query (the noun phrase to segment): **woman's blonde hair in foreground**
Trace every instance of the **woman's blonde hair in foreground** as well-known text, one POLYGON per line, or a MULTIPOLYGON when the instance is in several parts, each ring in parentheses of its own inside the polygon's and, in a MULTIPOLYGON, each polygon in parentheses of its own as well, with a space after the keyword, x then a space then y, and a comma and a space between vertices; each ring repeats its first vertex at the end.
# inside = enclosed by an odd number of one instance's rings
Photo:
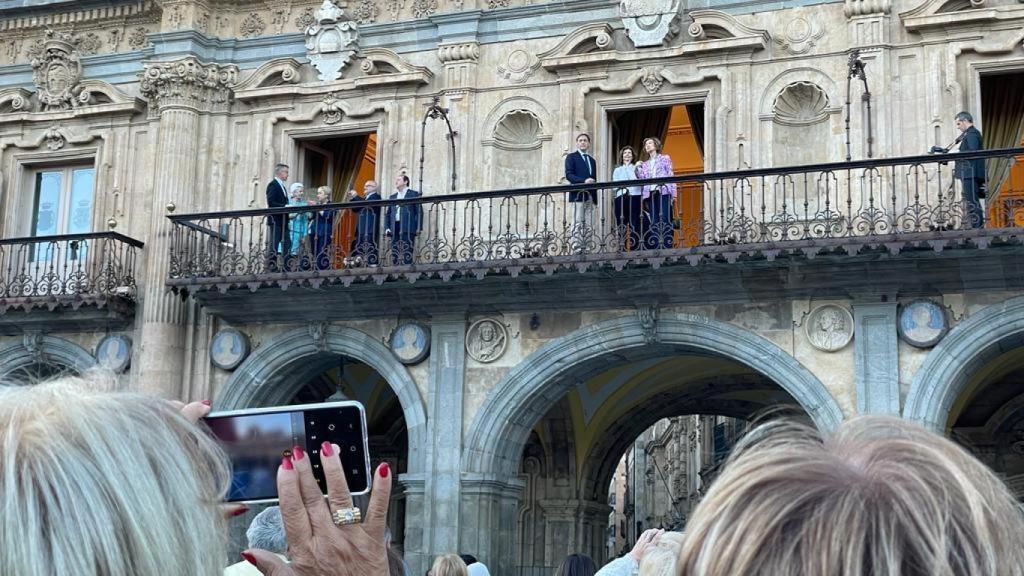
POLYGON ((655 545, 645 552, 638 567, 638 576, 674 576, 678 557, 683 541, 683 534, 678 532, 663 532, 655 545))
POLYGON ((468 571, 465 563, 457 554, 446 554, 436 557, 430 570, 431 576, 468 576, 468 571))
POLYGON ((917 576, 1018 575, 1024 573, 1024 519, 1007 487, 985 466, 953 442, 912 423, 892 417, 864 416, 847 421, 824 441, 814 428, 784 421, 770 422, 752 431, 738 446, 689 522, 676 574, 683 576, 751 576, 755 575, 836 576, 917 576))
POLYGON ((0 386, 0 508, 4 513, 0 528, 0 574, 18 575, 133 576, 182 575, 214 576, 223 572, 225 525, 217 509, 230 479, 226 458, 216 443, 163 399, 125 392, 112 392, 112 383, 94 374, 84 378, 68 378, 31 386, 0 386))

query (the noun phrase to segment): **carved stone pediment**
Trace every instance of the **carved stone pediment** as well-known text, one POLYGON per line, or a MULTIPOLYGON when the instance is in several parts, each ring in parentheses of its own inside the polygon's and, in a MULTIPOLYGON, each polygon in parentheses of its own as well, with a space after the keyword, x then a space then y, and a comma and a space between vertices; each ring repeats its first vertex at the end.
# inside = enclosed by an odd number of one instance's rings
POLYGON ((427 84, 434 74, 427 68, 410 64, 398 54, 390 50, 382 48, 370 48, 362 51, 363 59, 359 67, 368 76, 405 75, 412 81, 427 84))
POLYGON ((284 84, 298 84, 301 79, 301 64, 293 58, 279 58, 268 61, 254 71, 236 85, 235 90, 236 94, 244 91, 281 85, 284 84))
POLYGON ((307 56, 317 72, 320 80, 326 82, 341 78, 343 69, 358 49, 358 30, 357 23, 345 16, 344 11, 329 0, 323 0, 322 4, 315 14, 316 22, 305 30, 307 56))
POLYGON ((680 0, 621 0, 619 7, 620 16, 629 37, 636 47, 662 46, 674 37, 678 32, 676 21, 679 15, 680 0))
POLYGON ((970 27, 985 23, 996 23, 1002 21, 1013 21, 1024 20, 1024 4, 993 6, 985 0, 926 0, 918 6, 898 14, 905 28, 912 31, 933 28, 943 28, 970 27))
POLYGON ((33 82, 37 89, 36 96, 43 111, 58 110, 65 110, 79 106, 78 97, 82 72, 76 40, 69 34, 47 29, 42 51, 31 63, 33 70, 33 82))
POLYGON ((11 89, 0 90, 0 114, 16 112, 26 112, 30 110, 32 92, 22 88, 9 88, 11 89))
POLYGON ((553 48, 538 55, 541 65, 548 69, 555 69, 584 62, 614 60, 613 44, 611 35, 613 31, 612 27, 606 23, 593 23, 581 27, 568 34, 553 48))
POLYGON ((766 48, 771 40, 770 36, 766 30, 751 27, 741 22, 732 15, 716 10, 696 10, 689 13, 694 22, 688 27, 687 32, 691 40, 683 44, 687 47, 686 53, 703 53, 741 49, 761 50, 766 48))

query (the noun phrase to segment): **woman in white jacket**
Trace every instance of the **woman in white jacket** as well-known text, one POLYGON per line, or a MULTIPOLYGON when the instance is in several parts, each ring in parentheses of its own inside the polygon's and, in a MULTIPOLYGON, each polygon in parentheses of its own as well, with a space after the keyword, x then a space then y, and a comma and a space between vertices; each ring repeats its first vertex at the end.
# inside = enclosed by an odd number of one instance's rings
POLYGON ((676 532, 667 532, 657 529, 651 529, 642 533, 631 552, 609 563, 600 570, 596 576, 674 576, 676 563, 681 548, 683 534, 676 532))

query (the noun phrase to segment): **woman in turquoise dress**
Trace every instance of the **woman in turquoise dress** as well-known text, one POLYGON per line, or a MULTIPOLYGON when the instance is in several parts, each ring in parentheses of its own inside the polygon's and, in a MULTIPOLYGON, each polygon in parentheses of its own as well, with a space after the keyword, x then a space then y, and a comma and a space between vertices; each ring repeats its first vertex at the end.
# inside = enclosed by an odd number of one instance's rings
MULTIPOLYGON (((291 243, 291 254, 296 255, 304 250, 312 212, 303 212, 293 213, 289 215, 290 222, 289 228, 291 243)), ((310 205, 304 198, 304 187, 302 183, 295 182, 291 185, 289 191, 289 207, 302 207, 310 205)))

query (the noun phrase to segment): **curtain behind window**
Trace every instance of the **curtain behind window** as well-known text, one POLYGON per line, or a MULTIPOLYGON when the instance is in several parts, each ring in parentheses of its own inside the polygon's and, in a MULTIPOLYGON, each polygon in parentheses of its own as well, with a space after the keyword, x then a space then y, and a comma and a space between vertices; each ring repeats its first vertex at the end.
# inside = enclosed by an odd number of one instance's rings
MULTIPOLYGON (((981 113, 983 133, 983 148, 988 149, 1010 148, 1019 146, 1024 135, 1024 73, 983 76, 981 83, 982 108, 981 113)), ((1006 181, 1013 163, 1011 158, 993 158, 987 160, 988 192, 990 206, 994 203, 1003 185, 1006 181)))

